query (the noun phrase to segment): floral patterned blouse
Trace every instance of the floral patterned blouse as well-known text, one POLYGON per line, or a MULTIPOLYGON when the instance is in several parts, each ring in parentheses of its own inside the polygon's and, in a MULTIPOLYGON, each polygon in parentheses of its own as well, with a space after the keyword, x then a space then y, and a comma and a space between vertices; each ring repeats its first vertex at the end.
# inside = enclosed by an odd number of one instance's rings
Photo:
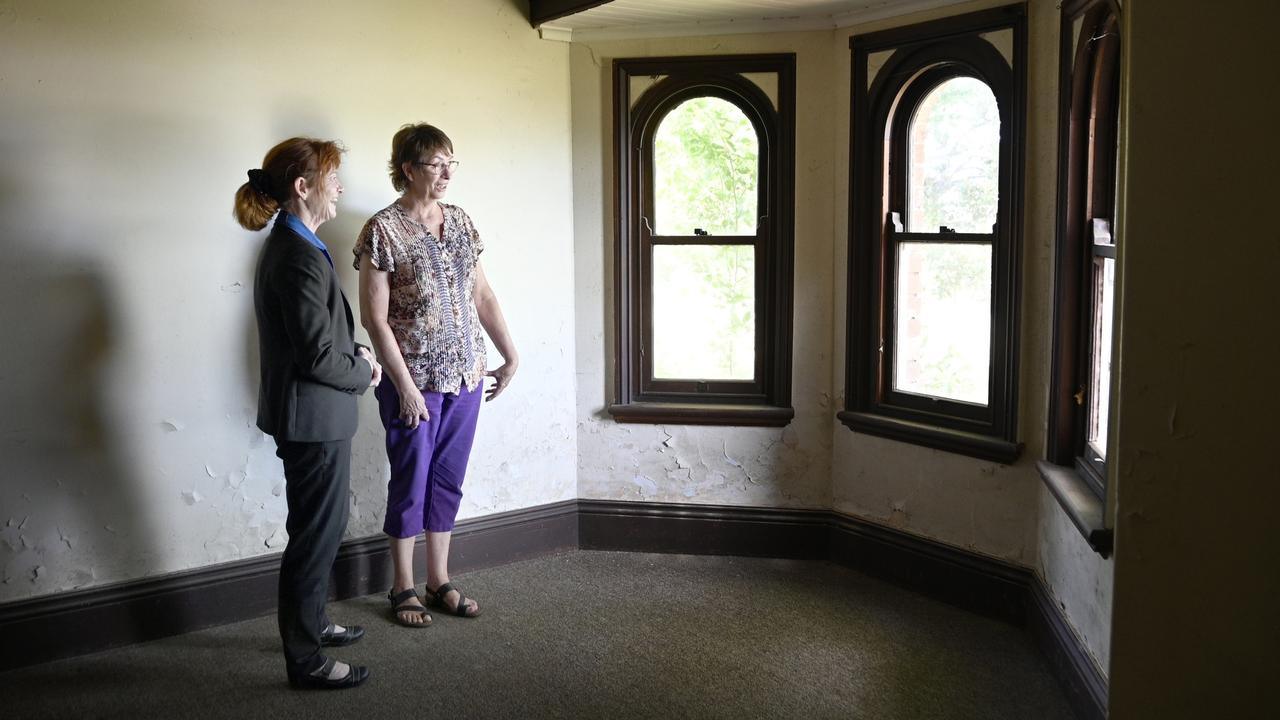
POLYGON ((410 218, 396 202, 372 216, 359 234, 353 251, 357 270, 366 256, 375 268, 388 273, 389 289, 388 322, 413 380, 420 390, 457 394, 463 384, 471 391, 481 383, 486 365, 486 346, 473 297, 477 262, 484 245, 470 218, 461 208, 441 202, 444 220, 441 239, 436 238, 424 225, 410 218))

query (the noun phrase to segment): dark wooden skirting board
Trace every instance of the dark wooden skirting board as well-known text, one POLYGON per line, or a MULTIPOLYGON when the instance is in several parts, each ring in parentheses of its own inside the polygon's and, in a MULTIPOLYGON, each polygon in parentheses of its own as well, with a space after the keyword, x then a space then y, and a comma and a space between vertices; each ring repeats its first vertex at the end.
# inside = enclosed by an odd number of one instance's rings
MULTIPOLYGON (((178 634, 268 614, 275 611, 279 556, 274 554, 145 579, 58 594, 0 606, 0 671, 178 634)), ((452 570, 463 572, 577 547, 577 501, 568 501, 458 522, 451 547, 452 570)), ((335 561, 331 597, 337 600, 386 591, 391 581, 386 537, 377 536, 344 542, 335 561)), ((423 552, 421 539, 416 551, 423 552)))
POLYGON ((1103 720, 1107 717, 1108 683, 1085 649, 1041 580, 1036 576, 1030 589, 1028 629, 1040 652, 1044 656, 1078 718, 1082 720, 1103 720))
MULTIPOLYGON (((1081 719, 1105 718, 1107 685, 1038 577, 1026 568, 839 513, 815 510, 582 500, 573 500, 461 521, 454 532, 450 568, 459 573, 572 549, 775 557, 833 561, 977 613, 1006 621, 1029 630, 1081 719)), ((0 605, 0 671, 261 616, 274 611, 279 556, 271 555, 136 581, 0 605)), ((335 563, 331 594, 336 600, 383 592, 391 582, 386 540, 378 536, 345 542, 335 563)))
POLYGON ((700 505, 579 500, 579 548, 587 550, 599 550, 774 557, 800 559, 825 559, 827 548, 827 523, 830 513, 823 511, 700 505))
POLYGON ((863 572, 895 583, 973 612, 1000 619, 1020 627, 1025 626, 1027 589, 1034 575, 1028 569, 884 526, 833 513, 830 534, 830 559, 863 572))
POLYGON ((1027 569, 971 553, 889 528, 827 511, 580 500, 579 505, 579 545, 581 549, 777 557, 830 560, 919 591, 976 612, 994 616, 1020 626, 1025 624, 1026 594, 1031 575, 1027 569))

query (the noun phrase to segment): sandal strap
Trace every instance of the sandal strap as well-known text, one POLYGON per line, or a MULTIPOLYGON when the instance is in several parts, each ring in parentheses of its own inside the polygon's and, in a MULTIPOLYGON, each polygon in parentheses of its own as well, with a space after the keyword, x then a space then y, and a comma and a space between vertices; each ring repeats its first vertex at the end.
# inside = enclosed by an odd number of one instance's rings
POLYGON ((463 617, 470 617, 468 610, 467 602, 468 598, 459 591, 459 600, 457 605, 453 612, 456 616, 463 617))
MULTIPOLYGON (((419 599, 415 589, 410 588, 395 594, 390 590, 388 594, 388 598, 392 606, 398 611, 407 604, 407 600, 412 599, 419 599)), ((419 605, 410 605, 408 609, 417 610, 424 609, 419 605)))
POLYGON ((432 595, 434 604, 442 608, 459 617, 472 617, 468 610, 467 603, 468 599, 461 590, 455 587, 450 581, 441 585, 434 591, 427 590, 432 595), (458 591, 459 598, 458 603, 454 608, 450 609, 444 599, 450 591, 458 591))

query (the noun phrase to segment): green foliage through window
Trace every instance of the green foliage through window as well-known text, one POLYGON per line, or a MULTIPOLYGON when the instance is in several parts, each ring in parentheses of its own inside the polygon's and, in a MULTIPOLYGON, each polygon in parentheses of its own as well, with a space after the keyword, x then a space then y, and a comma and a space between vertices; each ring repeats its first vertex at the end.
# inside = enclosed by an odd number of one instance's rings
POLYGON ((908 232, 937 232, 941 225, 965 233, 991 233, 997 215, 1000 123, 998 107, 990 88, 980 80, 970 77, 959 77, 945 82, 928 93, 917 108, 910 125, 908 176, 908 232))
POLYGON ((654 138, 654 177, 655 215, 653 228, 656 235, 693 235, 696 227, 714 235, 755 235, 758 220, 757 199, 759 141, 752 123, 736 105, 717 97, 699 97, 681 103, 663 118, 654 138))

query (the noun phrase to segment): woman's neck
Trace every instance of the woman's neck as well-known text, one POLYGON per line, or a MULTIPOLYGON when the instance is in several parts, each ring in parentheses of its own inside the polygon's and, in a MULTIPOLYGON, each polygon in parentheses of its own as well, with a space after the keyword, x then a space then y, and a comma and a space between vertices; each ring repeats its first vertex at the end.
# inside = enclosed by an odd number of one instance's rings
POLYGON ((295 198, 286 202, 282 206, 283 210, 296 217, 308 228, 315 233, 323 221, 316 218, 301 200, 295 198))
POLYGON ((412 217, 425 223, 429 219, 438 215, 439 201, 426 195, 417 195, 405 193, 398 201, 402 209, 412 217))

